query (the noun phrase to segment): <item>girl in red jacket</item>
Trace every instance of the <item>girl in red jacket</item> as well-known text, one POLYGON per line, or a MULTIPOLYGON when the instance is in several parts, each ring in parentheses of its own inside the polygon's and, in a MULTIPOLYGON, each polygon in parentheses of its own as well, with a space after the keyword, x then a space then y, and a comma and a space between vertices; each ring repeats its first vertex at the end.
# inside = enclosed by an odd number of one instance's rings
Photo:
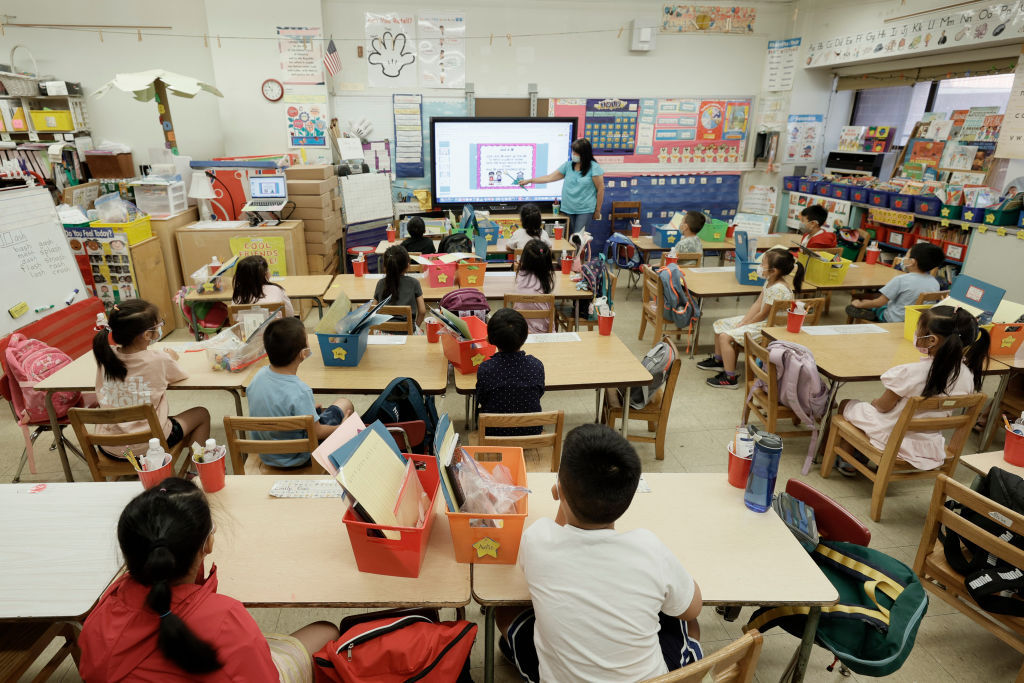
POLYGON ((123 511, 118 524, 118 540, 129 572, 112 583, 86 621, 79 639, 82 655, 79 671, 86 683, 114 681, 244 681, 248 682, 313 681, 312 654, 340 635, 335 625, 320 621, 289 635, 262 634, 253 618, 238 600, 217 594, 216 566, 203 578, 204 557, 212 552, 215 530, 206 496, 192 483, 173 477, 132 499, 123 511))

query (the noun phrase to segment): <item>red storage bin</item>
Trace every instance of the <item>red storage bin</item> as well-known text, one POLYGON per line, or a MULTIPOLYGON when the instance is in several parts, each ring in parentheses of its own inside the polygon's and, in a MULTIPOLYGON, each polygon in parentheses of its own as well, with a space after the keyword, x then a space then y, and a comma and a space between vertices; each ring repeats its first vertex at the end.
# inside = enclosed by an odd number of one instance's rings
POLYGON ((468 325, 471 339, 467 340, 460 340, 450 331, 442 330, 441 343, 446 357, 461 374, 474 374, 482 362, 493 355, 497 351, 496 347, 487 342, 487 324, 473 315, 460 318, 468 325))
POLYGON ((889 229, 887 237, 887 241, 888 243, 901 248, 908 249, 915 243, 915 236, 912 232, 893 229, 889 229))
POLYGON ((963 262, 966 253, 967 245, 960 243, 948 241, 943 241, 942 247, 947 259, 959 262, 963 262))

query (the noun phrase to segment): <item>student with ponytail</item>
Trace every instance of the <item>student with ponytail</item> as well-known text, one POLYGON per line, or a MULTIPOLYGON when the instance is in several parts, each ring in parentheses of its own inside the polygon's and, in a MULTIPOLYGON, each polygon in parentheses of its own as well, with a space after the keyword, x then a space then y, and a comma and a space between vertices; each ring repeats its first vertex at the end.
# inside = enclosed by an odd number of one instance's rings
POLYGON ((236 265, 233 281, 232 303, 242 305, 252 304, 275 305, 283 305, 283 317, 291 317, 295 316, 294 308, 290 300, 280 285, 271 281, 269 271, 269 264, 263 256, 257 255, 252 255, 240 259, 236 265))
MULTIPOLYGON (((896 424, 908 398, 918 396, 930 397, 964 395, 980 391, 989 345, 989 334, 967 310, 949 306, 937 306, 922 312, 915 335, 914 344, 923 357, 921 361, 892 367, 880 377, 886 392, 871 402, 844 400, 840 406, 840 414, 869 436, 873 446, 884 450, 889 435, 896 424)), ((918 469, 929 470, 941 465, 945 457, 945 441, 942 433, 908 433, 901 444, 898 456, 918 469)), ((840 473, 852 476, 857 471, 841 462, 840 473)), ((950 415, 949 411, 935 411, 922 417, 941 417, 950 415)))
MULTIPOLYGON (((406 274, 410 265, 410 259, 408 251, 402 245, 395 245, 388 248, 382 256, 382 263, 385 276, 376 286, 374 294, 374 300, 379 302, 388 296, 392 297, 387 305, 398 306, 410 306, 412 313, 414 327, 425 318, 426 308, 420 280, 406 274)), ((404 320, 401 315, 394 318, 404 320)))
POLYGON ((217 593, 217 572, 215 564, 206 576, 204 559, 213 551, 216 529, 206 497, 193 483, 170 477, 130 501, 122 513, 117 526, 118 541, 128 571, 111 585, 85 621, 79 641, 82 653, 79 671, 85 683, 129 680, 234 682, 313 681, 312 655, 340 634, 333 624, 322 622, 311 624, 290 635, 262 634, 253 618, 239 601, 217 593))
MULTIPOLYGON (((210 433, 210 414, 205 408, 199 406, 170 417, 166 392, 168 385, 186 379, 188 375, 177 362, 177 354, 172 350, 152 350, 149 345, 161 339, 163 322, 155 305, 140 299, 127 299, 112 307, 107 324, 99 329, 93 340, 93 351, 98 364, 96 386, 99 405, 103 408, 118 408, 149 403, 154 406, 168 444, 171 448, 184 439, 204 443, 210 433)), ((146 422, 98 425, 97 432, 109 434, 122 434, 146 429, 146 422)), ((148 444, 134 444, 111 452, 104 449, 111 457, 123 457, 129 447, 139 456, 145 452, 148 444)))

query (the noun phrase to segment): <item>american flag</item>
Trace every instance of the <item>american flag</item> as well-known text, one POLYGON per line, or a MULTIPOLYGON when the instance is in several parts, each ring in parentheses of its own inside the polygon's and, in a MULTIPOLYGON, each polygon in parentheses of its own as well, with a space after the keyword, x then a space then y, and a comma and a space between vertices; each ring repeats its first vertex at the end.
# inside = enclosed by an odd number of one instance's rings
POLYGON ((332 38, 328 44, 324 59, 324 65, 328 72, 333 77, 341 68, 341 63, 339 55, 332 38))

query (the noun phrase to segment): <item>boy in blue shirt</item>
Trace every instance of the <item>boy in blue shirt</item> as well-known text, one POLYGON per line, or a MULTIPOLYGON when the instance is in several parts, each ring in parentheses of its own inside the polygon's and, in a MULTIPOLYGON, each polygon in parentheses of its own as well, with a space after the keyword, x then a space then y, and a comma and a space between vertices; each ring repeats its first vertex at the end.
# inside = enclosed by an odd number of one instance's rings
MULTIPOLYGON (((249 412, 251 417, 286 417, 312 415, 316 421, 314 428, 318 441, 327 438, 342 421, 354 412, 354 405, 344 397, 320 413, 314 401, 312 389, 296 376, 298 367, 310 354, 305 326, 297 317, 287 317, 272 322, 266 327, 263 338, 270 365, 258 370, 246 392, 249 404, 249 412)), ((275 467, 302 467, 310 462, 311 452, 288 454, 260 454, 263 463, 275 467)), ((279 440, 300 439, 306 437, 302 431, 258 432, 252 432, 252 438, 263 440, 279 440)))
POLYGON ((919 294, 937 292, 941 289, 938 282, 929 272, 944 262, 945 256, 941 248, 929 242, 920 242, 912 246, 903 262, 903 267, 907 272, 896 277, 882 287, 877 296, 867 295, 871 298, 856 299, 845 309, 848 317, 883 322, 902 322, 905 318, 905 306, 916 304, 919 294), (883 310, 875 310, 884 306, 883 310))

